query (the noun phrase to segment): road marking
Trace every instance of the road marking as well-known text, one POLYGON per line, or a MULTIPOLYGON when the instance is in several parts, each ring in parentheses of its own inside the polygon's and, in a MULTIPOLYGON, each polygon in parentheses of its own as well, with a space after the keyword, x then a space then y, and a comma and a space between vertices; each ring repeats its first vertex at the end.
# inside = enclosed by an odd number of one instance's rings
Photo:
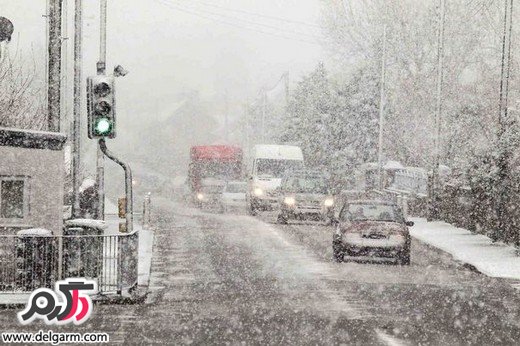
POLYGON ((389 346, 404 346, 409 345, 411 344, 403 340, 397 338, 388 334, 382 330, 380 329, 376 329, 376 333, 382 342, 389 346))

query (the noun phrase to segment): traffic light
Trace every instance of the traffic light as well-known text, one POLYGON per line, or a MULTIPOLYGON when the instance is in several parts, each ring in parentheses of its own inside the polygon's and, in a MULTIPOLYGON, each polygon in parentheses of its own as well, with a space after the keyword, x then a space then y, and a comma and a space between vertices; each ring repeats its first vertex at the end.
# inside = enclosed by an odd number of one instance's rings
POLYGON ((100 75, 87 78, 88 134, 89 139, 109 137, 113 139, 116 135, 115 104, 115 97, 114 78, 100 75))

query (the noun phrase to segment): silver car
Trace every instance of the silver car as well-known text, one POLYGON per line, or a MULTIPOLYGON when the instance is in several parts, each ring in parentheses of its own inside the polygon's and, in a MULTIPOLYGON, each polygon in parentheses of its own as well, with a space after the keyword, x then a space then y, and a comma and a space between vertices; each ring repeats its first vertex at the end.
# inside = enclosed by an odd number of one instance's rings
POLYGON ((410 255, 411 239, 408 226, 413 226, 413 222, 406 221, 400 209, 395 203, 387 201, 374 201, 359 200, 346 202, 339 213, 339 218, 336 222, 336 229, 333 236, 333 258, 338 262, 355 259, 367 259, 375 256, 387 259, 394 259, 403 265, 410 265, 410 255))
POLYGON ((306 172, 293 172, 287 174, 282 180, 279 190, 279 212, 277 220, 280 223, 286 223, 290 220, 319 220, 328 221, 332 220, 334 208, 334 200, 328 188, 328 181, 325 176, 318 174, 306 172))

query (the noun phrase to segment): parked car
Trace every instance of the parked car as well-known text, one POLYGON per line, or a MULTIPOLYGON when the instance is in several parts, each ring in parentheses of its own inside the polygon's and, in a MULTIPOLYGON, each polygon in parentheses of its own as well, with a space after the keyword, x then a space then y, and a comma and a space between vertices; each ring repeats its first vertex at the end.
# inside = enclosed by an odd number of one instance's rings
POLYGON ((282 180, 279 190, 279 212, 277 220, 280 223, 287 223, 290 219, 303 220, 322 220, 324 221, 331 220, 333 216, 334 201, 330 191, 327 177, 319 173, 307 171, 288 171, 282 180))
POLYGON ((247 182, 232 181, 227 183, 223 191, 222 198, 222 202, 225 213, 232 210, 239 211, 246 211, 246 194, 248 186, 247 182))
POLYGON ((354 259, 368 259, 375 256, 390 259, 395 259, 402 265, 410 265, 411 238, 408 227, 413 226, 413 222, 406 221, 400 208, 395 203, 388 201, 358 200, 346 201, 340 211, 338 219, 335 220, 336 226, 332 241, 334 259, 338 262, 354 259))

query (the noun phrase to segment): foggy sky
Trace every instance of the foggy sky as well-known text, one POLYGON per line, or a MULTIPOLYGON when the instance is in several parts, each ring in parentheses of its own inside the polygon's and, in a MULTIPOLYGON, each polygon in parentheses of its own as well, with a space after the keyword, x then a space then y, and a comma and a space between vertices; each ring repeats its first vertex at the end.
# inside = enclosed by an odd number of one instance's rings
MULTIPOLYGON (((315 41, 314 37, 320 35, 320 29, 311 25, 319 25, 320 11, 319 0, 233 0, 207 1, 173 0, 122 1, 108 0, 108 72, 119 63, 131 72, 128 76, 118 81, 118 113, 120 121, 140 119, 170 112, 174 106, 170 105, 172 98, 182 90, 191 89, 199 90, 205 98, 214 99, 217 104, 226 91, 231 103, 245 102, 247 98, 254 97, 262 85, 271 86, 283 72, 289 70, 292 78, 313 67, 322 57, 321 45, 301 41, 315 41), (308 25, 272 20, 261 15, 278 17, 311 24, 308 25), (294 31, 305 32, 297 35, 294 31), (254 16, 244 12, 259 14, 254 16), (276 35, 291 37, 286 39, 276 35)), ((45 20, 42 16, 45 12, 46 0, 0 0, 0 15, 10 18, 16 27, 10 51, 19 46, 19 51, 25 54, 36 51, 38 60, 45 60, 43 56, 46 41, 45 20)), ((95 64, 98 58, 99 31, 99 1, 85 0, 84 5, 84 77, 95 73, 95 64)), ((68 0, 69 23, 68 32, 70 75, 72 71, 73 19, 74 1, 68 0)))

